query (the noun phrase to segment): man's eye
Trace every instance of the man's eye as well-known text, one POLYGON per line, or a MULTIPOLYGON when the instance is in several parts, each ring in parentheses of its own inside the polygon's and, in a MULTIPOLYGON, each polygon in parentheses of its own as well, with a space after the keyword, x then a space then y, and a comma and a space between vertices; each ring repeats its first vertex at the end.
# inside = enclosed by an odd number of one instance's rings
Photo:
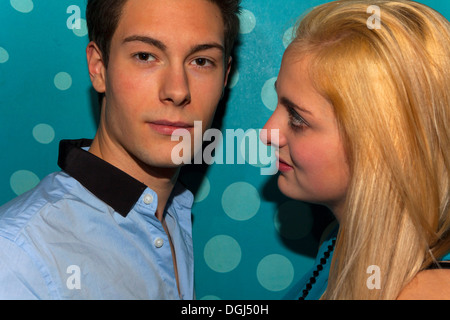
POLYGON ((204 58, 198 58, 193 60, 193 64, 197 66, 198 67, 205 67, 214 66, 214 64, 211 60, 204 58))
POLYGON ((139 61, 146 62, 150 62, 155 60, 155 58, 152 54, 143 52, 142 52, 135 54, 135 56, 139 61))

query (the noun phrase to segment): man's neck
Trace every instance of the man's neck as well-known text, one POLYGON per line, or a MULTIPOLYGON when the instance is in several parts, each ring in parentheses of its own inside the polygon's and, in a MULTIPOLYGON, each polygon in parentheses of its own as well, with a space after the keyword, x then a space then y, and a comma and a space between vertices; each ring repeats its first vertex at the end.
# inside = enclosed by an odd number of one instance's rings
POLYGON ((123 152, 119 152, 110 147, 106 143, 102 143, 98 135, 94 139, 90 148, 89 152, 109 163, 141 182, 154 191, 158 197, 158 203, 155 215, 162 222, 164 218, 164 211, 168 200, 176 183, 179 172, 179 168, 158 168, 147 165, 130 155, 123 152))

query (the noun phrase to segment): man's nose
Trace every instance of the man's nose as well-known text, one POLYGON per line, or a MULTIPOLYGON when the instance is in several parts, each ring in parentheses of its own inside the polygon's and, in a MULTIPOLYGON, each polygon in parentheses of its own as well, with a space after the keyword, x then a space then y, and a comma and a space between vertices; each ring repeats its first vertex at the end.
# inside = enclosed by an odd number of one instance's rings
POLYGON ((189 85, 189 81, 188 76, 184 67, 180 66, 168 66, 163 76, 163 84, 160 91, 160 100, 167 104, 168 103, 178 106, 182 107, 188 105, 191 101, 191 95, 189 85))

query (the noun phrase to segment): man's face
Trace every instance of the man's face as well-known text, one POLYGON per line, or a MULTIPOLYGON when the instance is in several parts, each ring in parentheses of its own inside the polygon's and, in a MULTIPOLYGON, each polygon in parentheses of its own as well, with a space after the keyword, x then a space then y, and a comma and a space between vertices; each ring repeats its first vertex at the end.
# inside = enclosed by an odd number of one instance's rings
MULTIPOLYGON (((225 85, 229 70, 229 65, 224 56, 224 26, 221 12, 216 5, 206 0, 128 0, 124 7, 119 23, 111 42, 108 69, 104 70, 104 85, 106 104, 102 111, 102 122, 100 126, 103 148, 109 148, 109 153, 114 155, 114 161, 123 166, 136 160, 152 167, 174 167, 171 158, 172 149, 180 142, 170 140, 174 130, 181 128, 189 130, 193 134, 194 121, 202 121, 203 133, 210 125, 225 85)), ((191 136, 192 144, 195 137, 191 136)))

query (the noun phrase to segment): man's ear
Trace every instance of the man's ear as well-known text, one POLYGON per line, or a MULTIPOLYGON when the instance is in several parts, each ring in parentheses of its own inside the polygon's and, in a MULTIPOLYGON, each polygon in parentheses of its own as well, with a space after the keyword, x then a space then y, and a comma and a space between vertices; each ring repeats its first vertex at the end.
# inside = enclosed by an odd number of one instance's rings
POLYGON ((93 86, 95 90, 99 93, 105 93, 106 89, 106 70, 102 54, 99 48, 95 42, 91 41, 88 45, 86 51, 88 67, 90 78, 93 86))

